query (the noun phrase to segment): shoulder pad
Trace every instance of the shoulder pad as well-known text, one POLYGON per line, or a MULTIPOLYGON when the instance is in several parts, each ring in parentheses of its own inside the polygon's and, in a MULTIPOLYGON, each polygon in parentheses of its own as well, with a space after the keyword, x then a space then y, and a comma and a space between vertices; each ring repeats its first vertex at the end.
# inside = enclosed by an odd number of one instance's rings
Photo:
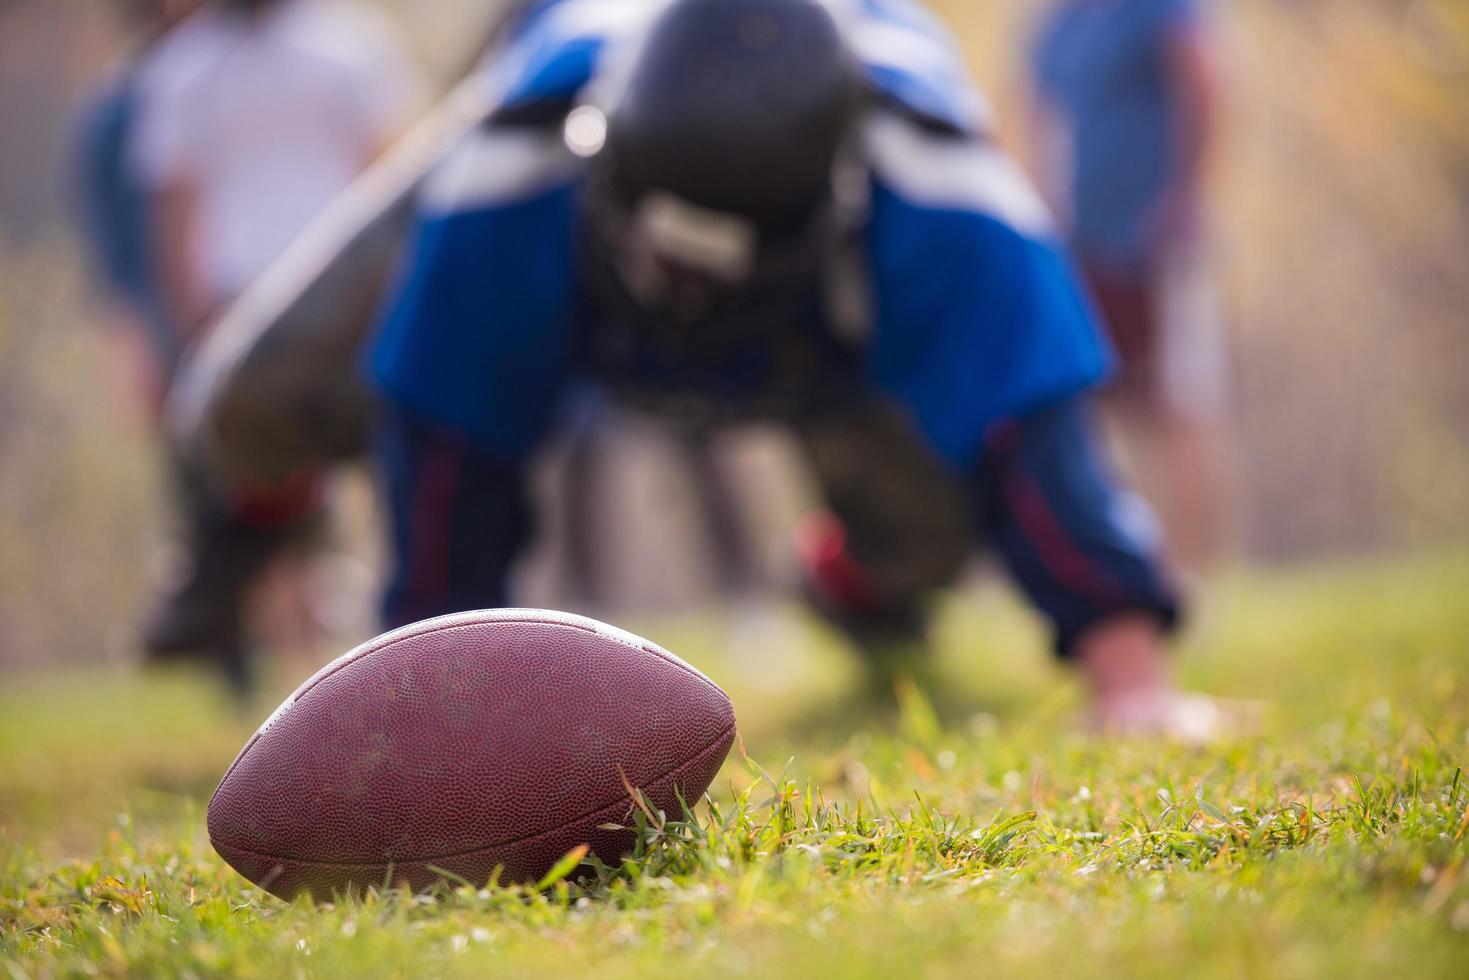
POLYGON ((577 101, 583 91, 597 76, 605 50, 614 43, 637 38, 668 0, 541 0, 522 18, 509 45, 485 69, 486 83, 497 111, 514 115, 528 105, 545 104, 568 106, 577 101))
POLYGON ((987 131, 992 125, 992 110, 970 77, 955 36, 928 9, 913 0, 824 0, 840 18, 869 86, 886 106, 928 127, 969 134, 987 131))

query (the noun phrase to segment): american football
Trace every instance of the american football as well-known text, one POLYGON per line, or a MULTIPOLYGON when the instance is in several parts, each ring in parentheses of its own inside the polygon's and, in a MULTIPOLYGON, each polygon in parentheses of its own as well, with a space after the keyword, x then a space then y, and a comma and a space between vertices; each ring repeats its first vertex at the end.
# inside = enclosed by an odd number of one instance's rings
POLYGON ((583 843, 602 859, 614 863, 634 844, 634 831, 607 827, 632 824, 635 787, 651 807, 676 816, 707 789, 735 738, 732 703, 720 688, 673 654, 627 632, 584 617, 549 611, 508 609, 457 614, 410 625, 367 642, 322 669, 286 700, 250 739, 222 780, 208 807, 208 831, 215 850, 245 877, 284 899, 308 892, 317 898, 384 885, 428 886, 443 878, 473 882, 534 882, 583 843))
POLYGON ((1469 0, 0 0, 0 978, 682 978, 1181 977, 1469 979, 1469 0))

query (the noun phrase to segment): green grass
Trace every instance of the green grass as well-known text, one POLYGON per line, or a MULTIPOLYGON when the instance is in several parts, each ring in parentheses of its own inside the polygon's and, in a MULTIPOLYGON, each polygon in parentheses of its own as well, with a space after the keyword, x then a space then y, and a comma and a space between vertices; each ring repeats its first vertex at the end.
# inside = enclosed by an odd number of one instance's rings
POLYGON ((942 697, 885 716, 853 705, 854 669, 832 637, 793 623, 761 633, 728 621, 630 623, 703 666, 734 695, 749 760, 733 757, 693 821, 644 821, 646 847, 632 860, 575 885, 564 879, 541 890, 452 888, 430 896, 380 895, 326 907, 280 903, 247 885, 212 854, 202 830, 203 800, 256 719, 234 718, 197 681, 84 674, 7 682, 0 705, 0 975, 420 975, 424 974, 807 975, 1465 976, 1469 971, 1469 662, 1469 559, 1454 557, 1300 572, 1259 572, 1232 577, 1213 594, 1183 655, 1185 679, 1208 692, 1269 701, 1262 732, 1206 749, 1090 738, 1077 726, 1078 692, 1047 660, 1033 626, 990 589, 951 604, 941 626, 942 697))

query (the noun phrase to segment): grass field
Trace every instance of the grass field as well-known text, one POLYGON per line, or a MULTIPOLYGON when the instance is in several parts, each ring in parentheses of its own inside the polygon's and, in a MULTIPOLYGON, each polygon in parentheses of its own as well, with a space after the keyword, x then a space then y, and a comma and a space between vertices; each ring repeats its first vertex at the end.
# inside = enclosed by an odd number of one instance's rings
POLYGON ((583 884, 379 896, 329 907, 283 904, 251 888, 213 856, 202 830, 203 805, 215 781, 258 718, 236 718, 197 680, 88 673, 6 681, 0 700, 0 970, 15 978, 78 975, 421 975, 425 974, 802 975, 1469 976, 1469 678, 1469 558, 1448 558, 1233 576, 1215 592, 1185 650, 1185 678, 1207 692, 1269 702, 1261 732, 1207 749, 1090 739, 1077 725, 1078 693, 1047 661, 1033 626, 997 594, 955 601, 942 620, 941 697, 885 713, 853 706, 854 668, 831 637, 793 623, 774 633, 720 621, 630 623, 704 667, 733 693, 749 759, 732 758, 694 822, 650 827, 644 854, 583 884))

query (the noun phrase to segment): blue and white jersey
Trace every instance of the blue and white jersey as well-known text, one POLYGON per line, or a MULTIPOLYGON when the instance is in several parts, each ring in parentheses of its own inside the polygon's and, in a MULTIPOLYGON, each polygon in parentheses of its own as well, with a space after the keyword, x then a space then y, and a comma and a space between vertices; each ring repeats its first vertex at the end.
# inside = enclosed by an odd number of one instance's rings
MULTIPOLYGON (((859 368, 865 382, 906 406, 935 449, 958 468, 974 465, 994 424, 1060 401, 1102 380, 1112 360, 1056 239, 1049 216, 1025 178, 989 137, 989 109, 964 69, 958 46, 931 14, 911 0, 826 0, 861 63, 873 99, 862 124, 860 148, 867 203, 860 233, 871 310, 859 368)), ((511 43, 482 70, 497 115, 445 156, 423 187, 410 258, 371 353, 371 373, 387 398, 431 424, 460 433, 482 451, 507 460, 521 459, 538 445, 579 362, 577 348, 603 314, 578 286, 578 195, 585 168, 558 122, 573 105, 608 101, 662 0, 540 0, 520 20, 511 43), (555 119, 558 125, 525 125, 535 118, 555 119)))

